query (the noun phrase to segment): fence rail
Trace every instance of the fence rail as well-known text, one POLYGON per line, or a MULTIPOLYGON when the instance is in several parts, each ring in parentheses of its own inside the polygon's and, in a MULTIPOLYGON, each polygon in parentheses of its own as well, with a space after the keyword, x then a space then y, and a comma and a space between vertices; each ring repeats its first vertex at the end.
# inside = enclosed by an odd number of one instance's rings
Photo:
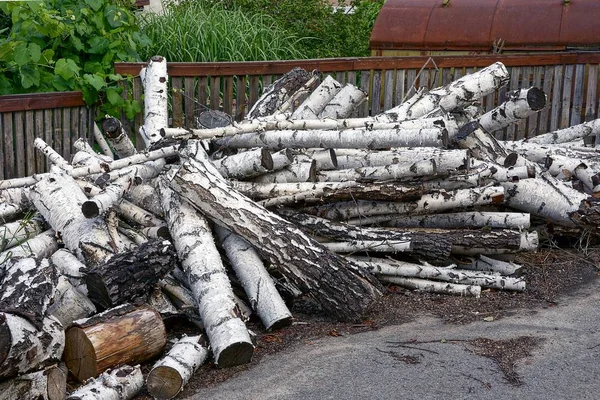
POLYGON ((73 142, 80 137, 88 138, 92 136, 93 110, 88 108, 83 101, 81 92, 61 92, 59 93, 46 93, 0 96, 0 129, 2 139, 0 143, 0 179, 6 179, 25 176, 47 171, 48 165, 44 156, 34 150, 33 143, 35 138, 40 137, 48 143, 66 158, 70 158, 73 142))
MULTIPOLYGON (((505 100, 506 91, 535 86, 542 88, 548 96, 548 105, 543 111, 497 134, 498 138, 510 140, 529 137, 599 117, 598 105, 600 52, 577 52, 573 53, 546 53, 542 54, 411 57, 379 57, 258 62, 184 63, 168 63, 172 127, 194 127, 197 115, 206 109, 217 109, 233 115, 236 120, 241 120, 259 97, 262 89, 294 67, 300 67, 310 71, 314 70, 330 75, 342 83, 351 82, 369 93, 369 100, 359 112, 358 116, 375 115, 398 104, 418 87, 432 88, 443 85, 498 61, 505 63, 510 74, 510 82, 508 86, 484 98, 481 105, 487 112, 505 100)), ((137 99, 142 99, 141 82, 138 75, 144 63, 116 63, 116 73, 135 75, 133 86, 125 89, 137 99)), ((136 133, 141 122, 141 115, 129 128, 136 133)))

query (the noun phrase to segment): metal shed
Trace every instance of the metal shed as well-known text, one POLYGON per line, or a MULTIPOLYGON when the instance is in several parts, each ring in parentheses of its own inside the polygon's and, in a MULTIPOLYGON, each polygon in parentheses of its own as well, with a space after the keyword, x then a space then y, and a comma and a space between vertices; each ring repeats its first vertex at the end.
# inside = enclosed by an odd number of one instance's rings
POLYGON ((501 51, 505 53, 536 52, 543 51, 600 50, 600 0, 387 0, 382 8, 374 25, 370 41, 371 54, 379 56, 418 55, 481 54, 501 51))

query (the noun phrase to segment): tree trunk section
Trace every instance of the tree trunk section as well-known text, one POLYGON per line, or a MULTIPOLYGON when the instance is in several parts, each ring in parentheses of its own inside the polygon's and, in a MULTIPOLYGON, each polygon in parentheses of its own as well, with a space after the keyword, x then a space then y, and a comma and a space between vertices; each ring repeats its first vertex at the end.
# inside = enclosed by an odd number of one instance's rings
POLYGON ((139 365, 134 367, 128 365, 124 365, 114 369, 103 373, 96 378, 91 380, 79 388, 70 395, 66 400, 126 400, 133 399, 141 390, 144 384, 143 375, 140 369, 139 365))
POLYGON ((273 159, 270 152, 264 148, 246 151, 219 159, 212 161, 215 166, 224 177, 232 179, 242 179, 249 178, 263 174, 273 170, 273 159))
POLYGON ((10 380, 0 383, 0 393, 3 400, 24 400, 28 399, 45 400, 64 400, 66 396, 66 389, 67 373, 56 365, 43 370, 34 372, 16 377, 10 380))
POLYGON ((468 285, 434 281, 417 278, 409 278, 393 276, 381 276, 380 279, 384 282, 391 283, 406 288, 424 292, 464 296, 473 296, 479 299, 481 292, 481 287, 474 285, 468 285))
POLYGON ((329 75, 327 75, 320 84, 296 110, 292 113, 291 118, 293 120, 308 119, 318 119, 319 114, 323 111, 326 106, 342 88, 342 85, 329 75))
POLYGON ((168 89, 167 62, 165 58, 160 56, 153 56, 140 73, 144 90, 144 124, 140 129, 140 133, 145 143, 147 148, 161 139, 160 130, 168 126, 168 89))
POLYGON ((364 91, 349 83, 346 83, 325 106, 318 116, 321 119, 329 118, 334 119, 341 119, 350 117, 357 108, 365 101, 366 101, 367 95, 364 91))
POLYGON ((71 373, 81 382, 89 378, 96 377, 105 370, 121 364, 136 364, 153 358, 161 353, 166 343, 166 331, 159 313, 155 310, 146 306, 137 308, 126 304, 85 319, 74 321, 73 326, 66 330, 66 343, 63 357, 71 373))
POLYGON ((512 91, 507 94, 508 100, 501 104, 497 107, 481 116, 478 120, 480 127, 489 133, 502 129, 543 109, 546 105, 546 94, 540 89, 536 87, 532 87, 527 89, 519 89, 512 91))
POLYGON ((111 117, 106 119, 102 123, 102 128, 116 155, 120 158, 128 157, 137 153, 137 151, 134 145, 130 139, 121 122, 121 121, 116 118, 111 117))

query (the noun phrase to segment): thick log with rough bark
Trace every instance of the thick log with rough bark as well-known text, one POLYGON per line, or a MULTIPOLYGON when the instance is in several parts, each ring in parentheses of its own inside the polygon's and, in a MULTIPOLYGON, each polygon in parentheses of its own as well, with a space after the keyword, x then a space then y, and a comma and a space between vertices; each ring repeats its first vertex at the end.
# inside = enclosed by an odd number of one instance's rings
POLYGON ((124 365, 109 371, 106 371, 96 378, 92 379, 69 395, 66 400, 127 400, 132 399, 141 391, 144 382, 142 373, 139 365, 134 367, 128 365, 124 365))
POLYGON ((24 400, 28 399, 45 400, 64 400, 66 396, 67 376, 66 367, 64 370, 57 365, 48 367, 44 370, 33 372, 13 378, 0 384, 0 395, 3 400, 24 400))
POLYGON ((288 281, 310 295, 329 313, 342 320, 355 320, 361 317, 369 306, 381 295, 382 288, 379 283, 361 269, 330 252, 299 230, 296 226, 258 205, 232 188, 211 165, 202 150, 191 142, 188 154, 195 155, 195 159, 188 159, 182 166, 170 182, 171 186, 194 206, 219 223, 242 237, 256 248, 262 256, 281 272, 288 281))
POLYGON ((93 303, 101 309, 107 309, 126 302, 132 302, 137 298, 147 294, 154 285, 175 267, 176 261, 175 249, 169 241, 155 240, 146 242, 133 250, 116 254, 106 262, 90 269, 86 275, 85 280, 88 291, 88 296, 93 303))
POLYGON ((370 257, 348 257, 358 263, 370 272, 378 276, 387 276, 410 277, 425 279, 429 279, 467 285, 474 285, 502 290, 521 291, 525 290, 526 284, 524 278, 519 278, 509 277, 477 271, 464 270, 446 267, 439 267, 409 263, 403 261, 370 257))
POLYGON ((136 364, 153 358, 161 353, 166 343, 166 331, 160 315, 156 310, 146 306, 135 308, 128 303, 85 319, 74 321, 72 326, 66 330, 66 340, 63 358, 69 369, 76 379, 82 382, 91 377, 96 377, 105 370, 121 364, 136 364))
POLYGON ((146 381, 147 388, 150 395, 157 399, 171 399, 181 392, 193 374, 204 362, 208 358, 209 351, 205 342, 202 336, 184 336, 174 344, 165 357, 155 363, 148 375, 146 381))
POLYGON ((57 362, 61 359, 65 343, 65 335, 62 325, 53 317, 45 317, 39 330, 27 320, 21 317, 7 313, 0 313, 0 378, 12 377, 48 366, 57 362))
POLYGON ((258 314, 266 330, 274 330, 292 324, 292 315, 278 292, 272 279, 255 249, 247 242, 239 236, 222 227, 216 226, 215 230, 233 268, 248 297, 251 309, 258 314))
POLYGON ((518 89, 507 93, 508 100, 501 104, 497 107, 478 118, 481 128, 490 133, 502 129, 519 120, 526 118, 535 113, 543 109, 546 105, 546 94, 540 89, 536 87, 532 87, 527 89, 518 89))
POLYGON ((228 367, 248 363, 251 359, 253 352, 253 346, 248 332, 240 316, 240 312, 234 300, 232 288, 213 238, 212 233, 205 218, 179 196, 166 186, 166 180, 160 182, 160 190, 165 216, 180 259, 186 282, 193 293, 199 309, 200 316, 204 324, 216 364, 220 367, 228 367))
POLYGON ((119 119, 113 117, 105 119, 102 123, 102 127, 104 134, 110 143, 114 151, 119 158, 127 157, 137 153, 135 146, 132 142, 119 119))
POLYGON ((448 143, 448 131, 444 128, 426 128, 422 129, 395 129, 379 130, 351 129, 338 131, 334 130, 321 130, 299 131, 290 130, 270 131, 259 133, 248 133, 214 140, 217 147, 228 148, 245 148, 264 147, 277 150, 285 148, 299 149, 306 148, 321 148, 384 149, 395 147, 445 147, 448 143))

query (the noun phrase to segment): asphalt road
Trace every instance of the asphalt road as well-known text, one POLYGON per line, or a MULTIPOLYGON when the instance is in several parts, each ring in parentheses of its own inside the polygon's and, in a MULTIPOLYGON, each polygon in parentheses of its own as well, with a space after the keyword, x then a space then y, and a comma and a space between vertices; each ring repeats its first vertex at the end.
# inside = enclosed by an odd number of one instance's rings
POLYGON ((460 326, 444 324, 438 319, 424 315, 412 323, 382 328, 376 331, 340 337, 328 337, 262 359, 260 364, 213 388, 202 389, 189 399, 254 399, 258 400, 279 399, 443 399, 526 399, 530 400, 569 399, 600 399, 600 282, 597 281, 562 299, 555 307, 535 311, 523 310, 505 318, 490 322, 482 321, 460 326), (521 386, 510 384, 496 362, 490 358, 475 354, 466 342, 478 338, 497 340, 515 339, 522 336, 529 336, 542 339, 539 344, 531 349, 531 356, 518 360, 515 368, 522 380, 521 386), (420 343, 405 344, 415 339, 420 343))

